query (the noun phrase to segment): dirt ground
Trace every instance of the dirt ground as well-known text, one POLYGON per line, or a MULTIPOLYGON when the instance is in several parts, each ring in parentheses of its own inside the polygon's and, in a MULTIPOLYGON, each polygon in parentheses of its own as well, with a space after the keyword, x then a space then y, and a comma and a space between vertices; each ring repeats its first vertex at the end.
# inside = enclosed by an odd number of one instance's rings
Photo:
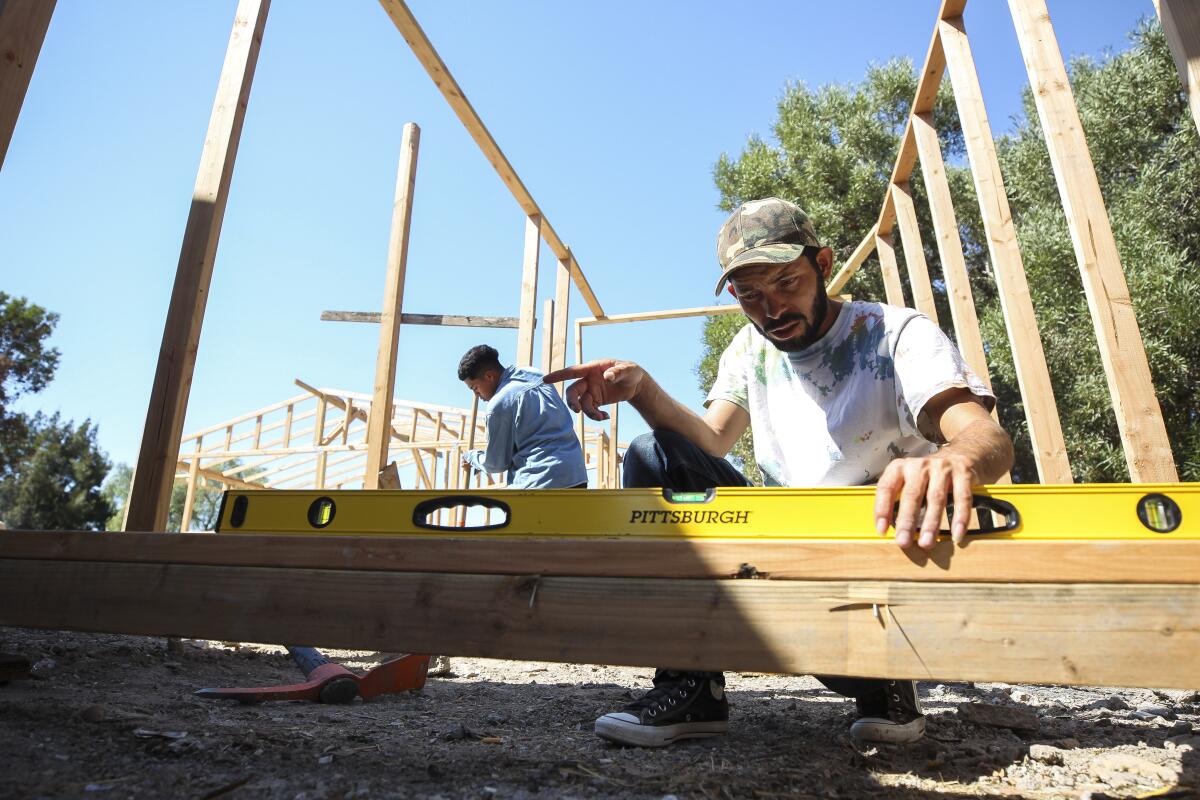
MULTIPOLYGON (((987 684, 919 683, 929 734, 919 745, 858 748, 846 736, 853 704, 825 691, 812 678, 738 673, 728 675, 732 731, 724 738, 686 742, 656 751, 609 745, 592 734, 592 721, 648 687, 649 669, 452 658, 450 674, 431 678, 423 690, 343 706, 298 702, 247 705, 194 698, 195 688, 293 683, 302 677, 282 648, 185 640, 181 652, 170 652, 161 638, 0 629, 0 652, 20 654, 34 662, 34 678, 0 685, 0 798, 383 798, 650 798, 660 800, 763 798, 952 798, 986 796, 1043 798, 1200 797, 1200 692, 987 684)), ((330 650, 327 654, 357 671, 377 664, 382 654, 330 650)))

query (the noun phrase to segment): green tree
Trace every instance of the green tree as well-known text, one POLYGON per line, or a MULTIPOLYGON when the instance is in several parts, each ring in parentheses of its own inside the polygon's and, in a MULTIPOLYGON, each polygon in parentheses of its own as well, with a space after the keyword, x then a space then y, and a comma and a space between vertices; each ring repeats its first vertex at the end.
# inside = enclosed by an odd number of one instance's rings
MULTIPOLYGON (((1182 480, 1200 480, 1200 435, 1195 388, 1200 380, 1200 342, 1194 333, 1200 325, 1200 282, 1196 270, 1200 242, 1200 138, 1180 86, 1178 73, 1159 24, 1143 21, 1130 35, 1131 48, 1100 61, 1082 57, 1071 62, 1071 83, 1112 224, 1169 437, 1182 480)), ((1001 161, 1074 476, 1078 481, 1128 481, 1129 475, 1068 228, 1031 94, 1025 91, 1024 112, 1013 134, 998 141, 1001 161)), ((1015 377, 1010 352, 1005 348, 992 352, 993 374, 1008 397, 1001 407, 1002 420, 1028 449, 1024 413, 1015 394, 1015 377)), ((999 307, 981 307, 981 326, 988 341, 1003 337, 1003 321, 999 307)))
POLYGON ((11 404, 22 395, 39 391, 53 379, 60 353, 46 344, 59 316, 36 305, 0 292, 0 518, 8 527, 32 529, 102 529, 112 509, 99 491, 110 464, 96 444, 96 428, 88 419, 78 426, 55 415, 27 414, 11 411, 11 404))
MULTIPOLYGON (((1071 63, 1072 86, 1113 225, 1167 428, 1183 479, 1200 480, 1200 434, 1194 388, 1200 378, 1200 305, 1195 302, 1200 282, 1194 268, 1200 249, 1200 144, 1164 37, 1156 22, 1146 22, 1132 32, 1130 49, 1099 61, 1078 58, 1071 63)), ((842 262, 876 219, 917 79, 909 62, 894 61, 869 69, 862 84, 826 86, 814 93, 802 85, 789 86, 779 106, 774 145, 753 137, 737 159, 721 156, 713 170, 723 209, 747 199, 773 194, 798 202, 812 215, 818 232, 842 262)), ((998 140, 998 149, 1075 478, 1092 481, 1125 481, 1128 473, 1060 199, 1031 95, 1025 92, 1024 114, 1015 122, 1014 133, 998 140)), ((1013 436, 1017 446, 1016 481, 1037 480, 1011 352, 988 260, 969 171, 961 166, 964 152, 948 82, 944 80, 935 111, 952 192, 1002 424, 1013 436)), ((914 170, 913 190, 940 318, 948 328, 944 288, 919 170, 914 170)), ((732 318, 709 318, 704 335, 705 352, 697 373, 703 387, 711 386, 720 353, 739 326, 732 318)), ((877 260, 870 259, 847 288, 856 298, 883 299, 877 260)), ((734 455, 750 456, 744 441, 734 455)))
MULTIPOLYGON (((754 135, 738 157, 721 155, 714 168, 714 179, 720 194, 720 208, 730 211, 743 201, 773 195, 796 202, 810 215, 821 239, 834 249, 836 263, 843 262, 875 223, 917 84, 917 76, 910 60, 897 59, 880 66, 871 66, 860 84, 831 84, 814 91, 802 83, 788 85, 778 105, 773 145, 754 135)), ((708 317, 703 331, 704 352, 696 371, 703 391, 708 391, 716 377, 720 353, 746 321, 740 315, 708 317)), ((960 159, 965 150, 949 86, 944 84, 935 101, 934 116, 946 160, 960 159)), ((872 255, 844 290, 857 297, 882 298, 884 292, 877 259, 872 255)), ((734 446, 733 458, 754 482, 762 481, 752 457, 750 431, 734 446)), ((919 219, 926 230, 932 229, 919 172, 915 172, 911 181, 919 219)), ((960 168, 947 167, 953 193, 959 198, 970 197, 970 175, 960 168)), ((935 249, 924 248, 931 274, 940 274, 940 262, 935 249)), ((967 248, 972 267, 982 269, 981 249, 967 248)), ((942 289, 937 299, 943 318, 950 318, 942 289)), ((980 224, 968 214, 961 220, 966 231, 980 224)))
POLYGON ((20 453, 20 470, 0 481, 0 517, 9 528, 48 530, 100 530, 111 513, 110 507, 99 491, 111 464, 98 448, 95 439, 96 429, 88 420, 77 427, 68 421, 62 421, 57 414, 48 417, 38 414, 30 422, 31 435, 24 443, 20 453))
POLYGON ((24 453, 31 434, 29 417, 11 410, 12 403, 22 395, 39 391, 52 380, 60 355, 56 349, 46 347, 45 343, 58 319, 57 315, 22 298, 16 298, 0 291, 0 481, 9 475, 19 461, 19 454, 24 453))
MULTIPOLYGON (((103 486, 102 493, 114 511, 107 520, 106 529, 112 531, 123 530, 125 505, 127 501, 133 476, 133 469, 127 464, 119 463, 113 469, 103 486)), ((192 521, 189 530, 198 531, 213 530, 218 519, 223 489, 219 484, 201 478, 198 483, 193 505, 192 521)), ((178 481, 173 485, 166 531, 180 531, 186 495, 186 484, 178 481)), ((226 471, 240 465, 240 461, 235 459, 215 466, 216 471, 226 471)))

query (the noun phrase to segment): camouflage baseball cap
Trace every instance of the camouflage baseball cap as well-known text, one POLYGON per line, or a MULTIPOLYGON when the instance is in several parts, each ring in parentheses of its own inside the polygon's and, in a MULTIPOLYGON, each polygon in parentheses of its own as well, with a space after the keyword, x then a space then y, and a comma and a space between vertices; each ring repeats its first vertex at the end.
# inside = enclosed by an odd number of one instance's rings
POLYGON ((795 204, 775 197, 745 202, 739 206, 720 229, 717 241, 717 256, 722 273, 714 292, 719 295, 726 282, 735 270, 749 265, 793 262, 801 255, 805 246, 820 247, 814 228, 806 213, 795 204))

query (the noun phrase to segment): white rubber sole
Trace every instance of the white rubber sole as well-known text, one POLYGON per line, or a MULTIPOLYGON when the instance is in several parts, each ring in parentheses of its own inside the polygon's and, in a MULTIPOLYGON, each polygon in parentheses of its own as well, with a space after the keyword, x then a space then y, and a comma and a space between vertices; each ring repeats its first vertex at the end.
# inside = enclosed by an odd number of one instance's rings
POLYGON ((619 744, 643 747, 661 747, 683 739, 716 737, 727 732, 728 726, 727 721, 695 722, 680 723, 663 726, 653 726, 638 724, 630 714, 619 712, 605 715, 596 720, 594 731, 600 737, 619 744))
POLYGON ((900 725, 887 718, 864 717, 853 723, 850 729, 850 736, 858 741, 875 743, 904 744, 915 742, 921 739, 925 733, 926 723, 925 718, 921 716, 904 725, 900 725))

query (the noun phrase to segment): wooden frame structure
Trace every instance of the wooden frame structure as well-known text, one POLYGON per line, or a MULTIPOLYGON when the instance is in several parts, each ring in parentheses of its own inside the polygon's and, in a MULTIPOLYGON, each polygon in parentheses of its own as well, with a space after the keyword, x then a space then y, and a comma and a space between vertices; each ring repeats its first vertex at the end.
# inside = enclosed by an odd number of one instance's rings
MULTIPOLYGON (((174 478, 187 486, 180 530, 191 531, 195 496, 201 485, 247 489, 332 489, 381 488, 365 486, 372 445, 370 422, 378 417, 371 413, 375 397, 339 389, 317 388, 297 379, 301 394, 189 434, 182 439, 174 478)), ((387 444, 382 463, 395 465, 399 488, 435 490, 502 489, 505 481, 476 473, 469 478, 459 469, 460 457, 466 450, 486 446, 487 431, 475 408, 468 409, 391 398, 387 444)), ((612 478, 612 438, 602 430, 589 430, 583 446, 588 468, 596 472, 599 488, 615 488, 612 478)))
MULTIPOLYGON (((1200 549, 1197 542, 975 542, 962 550, 943 543, 930 555, 900 553, 891 542, 786 542, 750 548, 744 542, 513 540, 442 537, 395 539, 141 533, 96 534, 0 533, 0 624, 414 650, 497 657, 945 679, 1196 687, 1195 660, 1200 651, 1200 549)), ((181 467, 193 483, 207 477, 226 484, 285 484, 293 455, 314 459, 295 469, 315 486, 337 482, 338 452, 385 461, 395 450, 419 474, 425 456, 459 449, 480 430, 474 413, 392 400, 396 331, 406 321, 401 302, 412 169, 401 166, 373 398, 304 386, 307 394, 197 433, 181 441, 180 430, 216 247, 269 0, 240 0, 187 225, 130 506, 129 530, 161 530, 172 481, 181 467), (212 471, 203 464, 232 457, 247 463, 212 471), (306 434, 314 440, 300 452, 293 442, 306 434)), ((943 72, 951 74, 1042 480, 1069 483, 1071 478, 1012 223, 962 16, 967 0, 942 0, 912 110, 878 219, 828 286, 837 293, 872 252, 879 252, 889 300, 902 297, 892 235, 899 231, 916 304, 934 314, 908 182, 919 156, 927 186, 956 329, 969 362, 986 376, 981 350, 971 343, 974 313, 930 111, 943 72)), ((1044 0, 1009 0, 1051 154, 1134 482, 1176 479, 1115 247, 1044 0)), ((565 363, 568 288, 573 282, 594 316, 575 320, 577 361, 584 326, 738 311, 730 306, 606 316, 573 254, 545 218, 402 0, 381 0, 382 6, 527 216, 518 332, 522 359, 532 359, 538 249, 544 240, 557 260, 556 298, 543 315, 552 332, 544 352, 551 368, 565 363)), ((1181 0, 1159 0, 1176 32, 1168 34, 1190 68, 1197 50, 1196 24, 1181 0)), ((16 79, 0 71, 0 141, 11 135, 16 79)), ((597 432, 596 468, 616 478, 615 417, 611 430, 597 432)), ((15 26, 32 64, 45 22, 23 19, 15 26)), ((343 483, 364 480, 364 468, 350 468, 343 483)))

